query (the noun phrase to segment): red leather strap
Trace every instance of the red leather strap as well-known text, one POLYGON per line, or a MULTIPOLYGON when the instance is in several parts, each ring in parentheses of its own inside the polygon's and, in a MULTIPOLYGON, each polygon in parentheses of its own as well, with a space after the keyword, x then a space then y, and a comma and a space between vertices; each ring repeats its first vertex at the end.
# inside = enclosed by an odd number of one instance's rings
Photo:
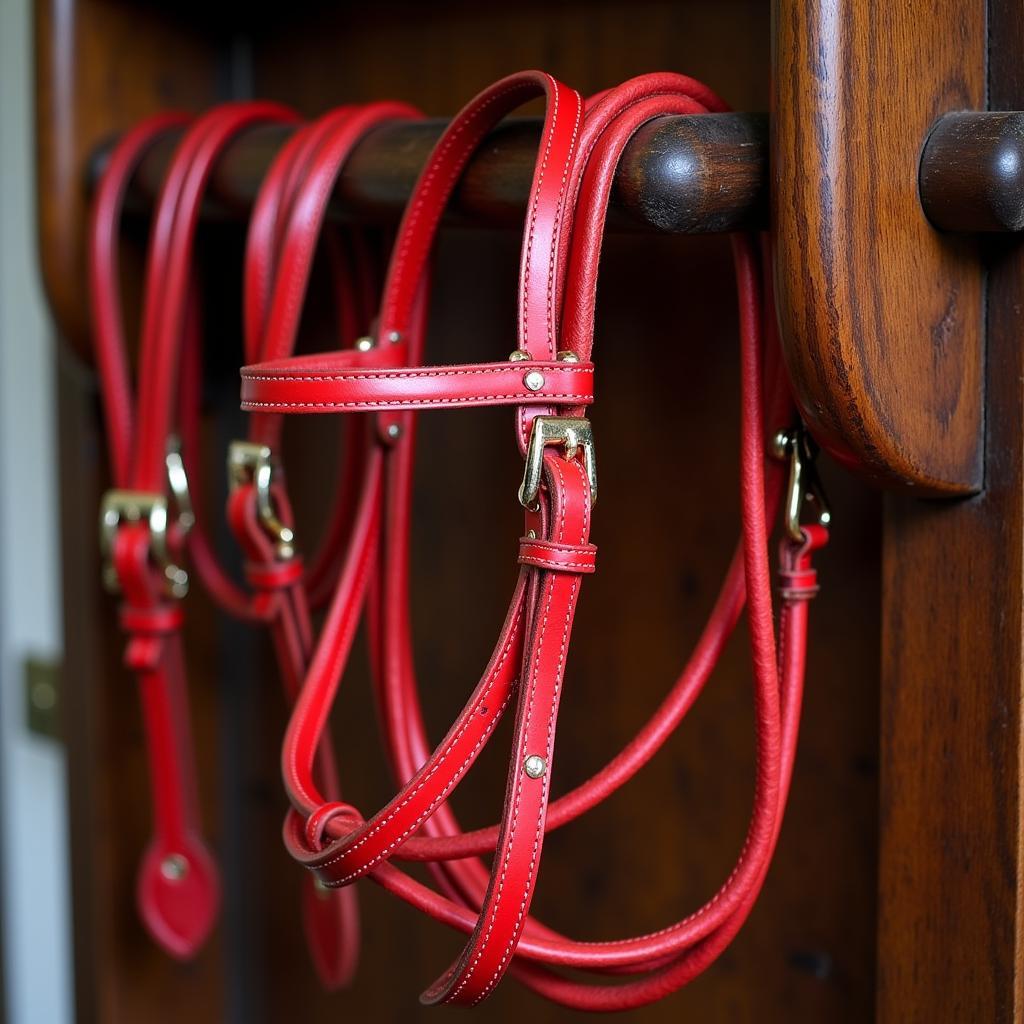
POLYGON ((413 410, 439 407, 503 405, 582 406, 593 401, 593 365, 550 361, 508 361, 500 363, 432 367, 419 369, 382 367, 375 370, 346 366, 343 358, 326 359, 320 356, 304 360, 290 360, 242 368, 242 409, 290 413, 307 412, 312 413, 398 409, 413 410))

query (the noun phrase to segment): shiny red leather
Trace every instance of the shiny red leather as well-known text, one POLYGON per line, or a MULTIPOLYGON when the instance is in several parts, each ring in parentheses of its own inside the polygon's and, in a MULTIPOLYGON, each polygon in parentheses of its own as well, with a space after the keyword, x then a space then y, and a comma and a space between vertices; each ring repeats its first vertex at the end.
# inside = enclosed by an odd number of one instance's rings
MULTIPOLYGON (((655 116, 726 109, 705 85, 672 73, 641 76, 588 100, 542 72, 523 72, 487 88, 455 117, 425 166, 397 234, 372 341, 346 348, 373 316, 375 295, 358 237, 327 238, 339 294, 341 351, 313 356, 291 356, 326 203, 341 165, 360 135, 382 119, 416 115, 398 104, 341 109, 298 131, 273 165, 253 213, 245 266, 243 406, 251 412, 249 440, 277 450, 284 413, 342 412, 352 417, 328 531, 307 571, 297 557, 283 555, 260 515, 254 481, 243 481, 232 493, 226 514, 247 558, 245 588, 228 578, 201 528, 171 537, 174 554, 187 545, 198 575, 229 611, 271 628, 285 685, 294 702, 280 763, 291 808, 283 828, 286 847, 310 873, 304 904, 311 949, 322 977, 334 985, 352 973, 357 931, 351 884, 364 875, 467 938, 461 954, 424 993, 424 1002, 475 1005, 487 997, 507 972, 554 1002, 580 1010, 616 1010, 641 1006, 680 988, 716 959, 742 926, 760 891, 778 838, 795 756, 806 649, 808 600, 818 591, 811 557, 828 533, 812 524, 780 544, 778 644, 771 595, 767 526, 780 504, 782 469, 768 458, 767 435, 795 420, 764 283, 764 258, 753 238, 734 239, 741 345, 741 538, 708 623, 680 675, 638 734, 592 778, 550 802, 558 714, 575 610, 585 576, 600 570, 590 532, 594 496, 586 443, 576 435, 594 400, 593 324, 604 221, 618 158, 636 129, 655 116), (745 606, 752 651, 758 764, 749 834, 724 882, 697 911, 655 932, 593 943, 564 937, 530 915, 547 830, 564 826, 624 785, 657 753, 701 692, 745 606), (493 654, 460 714, 436 747, 427 739, 409 639, 408 551, 416 414, 435 407, 511 406, 516 442, 529 457, 532 436, 549 430, 568 438, 540 451, 540 488, 529 496, 516 558, 520 571, 493 654), (537 96, 547 103, 524 229, 514 357, 462 366, 424 366, 429 258, 443 209, 466 163, 496 122, 537 96), (368 816, 342 800, 325 728, 359 623, 365 615, 386 754, 400 787, 389 804, 368 816), (464 832, 447 802, 508 710, 515 709, 505 800, 496 826, 464 832), (433 886, 401 870, 401 861, 425 861, 433 886), (314 638, 309 610, 327 604, 321 631, 314 638)), ((119 318, 113 240, 123 186, 145 144, 180 119, 154 122, 126 138, 101 189, 93 235, 98 351, 107 402, 115 480, 119 486, 163 492, 163 451, 176 411, 187 464, 195 461, 199 355, 196 295, 190 283, 192 237, 205 175, 234 132, 261 118, 292 119, 281 107, 228 105, 190 130, 171 169, 156 220, 149 264, 138 403, 129 386, 119 318)), ((212 923, 215 901, 212 863, 202 846, 183 732, 179 606, 164 597, 146 525, 122 522, 115 535, 114 559, 126 598, 121 621, 130 635, 129 661, 140 673, 151 751, 158 869, 178 849, 207 884, 181 905, 160 896, 182 891, 163 884, 142 903, 149 929, 179 956, 194 950, 212 923)), ((294 527, 281 474, 271 493, 281 526, 294 527)), ((148 857, 142 877, 156 878, 148 857)))
MULTIPOLYGON (((295 114, 273 104, 226 104, 190 126, 176 151, 161 195, 149 252, 137 403, 129 381, 119 306, 116 241, 123 195, 134 165, 154 139, 188 121, 180 116, 155 118, 127 136, 115 151, 98 190, 93 219, 91 264, 95 335, 116 486, 122 489, 163 492, 164 482, 154 485, 154 466, 160 469, 172 422, 181 436, 184 465, 193 466, 198 448, 199 342, 198 301, 191 277, 192 245, 205 179, 223 148, 240 132, 260 121, 295 121, 295 114), (133 462, 146 468, 132 473, 133 462)), ((123 594, 122 625, 131 635, 128 662, 140 672, 150 757, 156 837, 139 870, 140 914, 155 939, 176 956, 193 956, 215 921, 218 893, 214 862, 200 839, 195 785, 188 759, 179 606, 153 597, 163 584, 145 525, 119 524, 114 540, 114 560, 123 594)), ((253 215, 246 258, 245 347, 248 360, 289 353, 293 349, 304 288, 330 190, 349 152, 366 131, 385 120, 419 116, 407 105, 383 104, 339 109, 298 131, 271 168, 253 215), (284 267, 287 288, 279 287, 278 266, 284 267)), ((231 493, 226 514, 246 557, 246 587, 238 586, 219 562, 198 514, 188 534, 177 530, 176 551, 187 547, 198 576, 227 612, 271 630, 286 691, 293 698, 304 673, 312 641, 308 602, 322 601, 337 572, 338 552, 347 528, 348 495, 341 494, 331 528, 309 574, 298 558, 281 556, 261 521, 253 480, 243 480, 231 493)), ((302 905, 308 943, 318 974, 329 988, 348 982, 357 963, 359 926, 354 891, 325 892, 310 875, 304 886, 302 905)), ((339 327, 345 344, 366 329, 377 303, 368 251, 360 238, 343 239, 328 237, 339 300, 339 327)), ((336 769, 328 744, 317 746, 317 772, 324 789, 337 796, 336 769)), ((255 417, 250 436, 255 442, 275 433, 272 417, 255 417)), ((291 517, 285 492, 275 484, 274 498, 279 519, 288 527, 291 517)), ((354 436, 346 461, 359 462, 359 436, 354 436)), ((192 473, 192 497, 200 507, 192 473)))
POLYGON ((361 493, 344 565, 286 734, 281 767, 293 809, 285 822, 285 842, 294 857, 329 887, 347 886, 364 875, 469 937, 460 956, 423 995, 424 1002, 474 1004, 486 998, 508 970, 547 998, 578 1009, 609 1010, 640 1006, 679 988, 714 961, 741 927, 762 885, 780 829, 795 751, 806 642, 807 600, 816 589, 809 556, 828 539, 823 527, 812 526, 783 544, 780 643, 776 650, 767 548, 767 523, 780 503, 781 469, 767 459, 766 426, 787 426, 794 416, 770 318, 764 315, 761 255, 751 239, 735 239, 742 351, 741 492, 743 535, 708 625, 681 676, 639 734, 592 779, 548 805, 557 715, 576 602, 584 576, 596 570, 596 551, 590 541, 591 485, 582 459, 545 448, 538 503, 528 511, 519 550, 520 576, 490 662, 446 737, 431 749, 422 720, 408 637, 408 534, 415 410, 448 405, 512 404, 516 410, 516 440, 525 453, 536 416, 578 418, 592 399, 591 347, 600 245, 615 166, 633 131, 654 116, 725 109, 708 88, 679 75, 643 75, 584 104, 577 94, 539 71, 510 76, 486 90, 456 116, 429 159, 400 226, 387 278, 374 350, 382 361, 369 373, 355 354, 278 361, 243 369, 243 406, 285 412, 378 411, 378 429, 368 443, 361 493), (653 756, 699 695, 746 601, 753 658, 758 755, 753 814, 746 842, 720 889, 697 911, 659 931, 616 941, 578 942, 559 935, 529 916, 546 830, 564 825, 623 785, 653 756), (525 226, 520 273, 517 360, 452 367, 422 367, 427 260, 443 207, 464 165, 491 126, 517 106, 539 94, 548 102, 525 226), (318 790, 312 756, 323 733, 360 616, 366 611, 388 755, 403 787, 385 807, 369 817, 318 790), (498 826, 464 834, 446 801, 463 779, 504 713, 515 705, 515 726, 504 808, 498 826), (426 860, 439 887, 436 891, 398 869, 400 859, 426 860), (600 982, 592 986, 558 972, 557 967, 589 972, 600 982), (475 857, 492 855, 489 868, 475 857))

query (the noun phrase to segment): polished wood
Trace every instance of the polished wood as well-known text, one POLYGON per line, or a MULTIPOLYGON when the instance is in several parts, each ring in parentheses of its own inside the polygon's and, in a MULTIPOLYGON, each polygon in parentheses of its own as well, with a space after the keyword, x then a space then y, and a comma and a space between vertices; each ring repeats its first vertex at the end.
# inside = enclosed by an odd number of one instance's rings
POLYGON ((973 494, 982 484, 983 273, 973 242, 937 233, 925 217, 917 192, 920 148, 938 112, 984 107, 985 100, 986 16, 984 3, 965 0, 775 0, 774 88, 771 159, 778 301, 787 360, 800 406, 817 439, 849 468, 882 485, 930 495, 973 494))
MULTIPOLYGON (((1021 850, 1024 736, 1024 577, 1024 453, 1020 442, 1024 411, 1024 352, 1021 345, 1020 312, 1024 304, 1024 248, 1018 238, 992 238, 986 248, 988 291, 984 491, 967 501, 934 503, 894 496, 887 499, 884 536, 881 816, 877 1017, 884 1024, 908 1021, 1021 1023, 1024 1019, 1024 857, 1021 850)), ((990 5, 989 103, 996 108, 1019 109, 1024 101, 1019 59, 1024 51, 1024 10, 1016 0, 998 0, 990 5)))
MULTIPOLYGON (((722 232, 767 225, 767 118, 757 114, 713 114, 696 116, 658 118, 639 128, 623 155, 616 179, 611 227, 686 233, 722 232)), ((399 219, 422 167, 447 122, 435 118, 422 122, 397 122, 376 128, 356 147, 339 176, 328 214, 339 221, 394 223, 399 219)), ((475 226, 521 226, 541 130, 539 120, 511 120, 494 131, 467 168, 451 205, 452 220, 475 226)), ((228 147, 211 176, 208 213, 214 216, 244 216, 250 208, 274 156, 295 129, 269 125, 249 130, 228 147)), ((135 210, 151 210, 177 142, 177 135, 153 146, 141 163, 128 201, 135 210)), ((92 162, 91 175, 101 173, 108 150, 103 148, 92 162)))
POLYGON ((929 135, 921 156, 920 185, 922 206, 931 223, 940 230, 979 232, 1015 232, 1024 230, 1024 113, 1017 111, 962 111, 946 114, 937 121, 929 135))

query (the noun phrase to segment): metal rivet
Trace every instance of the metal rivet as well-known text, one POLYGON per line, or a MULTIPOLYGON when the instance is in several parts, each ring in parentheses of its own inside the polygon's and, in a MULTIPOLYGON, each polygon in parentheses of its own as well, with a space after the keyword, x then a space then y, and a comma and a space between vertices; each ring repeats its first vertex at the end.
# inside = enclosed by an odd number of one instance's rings
POLYGON ((177 853, 169 855, 162 860, 160 866, 160 871, 164 878, 170 881, 179 881, 187 875, 189 870, 189 866, 188 862, 184 856, 177 853))
POLYGON ((355 349, 360 352, 368 352, 372 350, 374 346, 373 338, 369 336, 362 336, 355 343, 355 349))
POLYGON ((539 779, 544 775, 547 767, 545 759, 539 755, 534 754, 529 756, 525 759, 523 767, 526 774, 532 779, 539 779))
POLYGON ((510 353, 508 357, 509 361, 521 361, 530 360, 531 358, 530 354, 526 351, 517 349, 510 353))
POLYGON ((401 427, 397 424, 393 423, 387 426, 386 433, 387 437, 392 440, 396 440, 400 437, 402 432, 401 427))
POLYGON ((400 332, 395 330, 393 330, 387 333, 387 340, 392 344, 397 344, 401 340, 402 336, 400 332))
POLYGON ((536 392, 543 388, 545 381, 544 375, 539 370, 531 370, 523 376, 523 382, 526 388, 531 391, 536 392))
POLYGON ((568 350, 561 350, 557 352, 557 359, 560 361, 570 363, 578 363, 580 360, 577 354, 568 350))

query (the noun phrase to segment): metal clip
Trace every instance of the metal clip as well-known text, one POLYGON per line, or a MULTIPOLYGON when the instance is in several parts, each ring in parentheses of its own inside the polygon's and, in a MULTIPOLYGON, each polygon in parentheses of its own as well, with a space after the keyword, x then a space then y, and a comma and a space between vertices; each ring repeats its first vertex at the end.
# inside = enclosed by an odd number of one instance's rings
POLYGON ((247 441, 233 441, 229 447, 228 458, 228 487, 233 490, 251 480, 256 489, 257 511, 262 526, 274 541, 277 556, 284 561, 295 556, 294 531, 277 518, 271 491, 273 471, 273 453, 269 446, 247 441))
POLYGON ((175 502, 176 510, 176 522, 182 534, 187 534, 195 524, 194 508, 192 503, 186 470, 182 456, 180 439, 174 434, 168 438, 165 462, 169 486, 175 502))
POLYGON ((818 450, 817 446, 803 425, 794 428, 777 432, 773 438, 771 448, 773 456, 780 460, 789 460, 789 475, 784 512, 786 533, 792 540, 802 543, 805 539, 800 523, 800 516, 805 500, 815 504, 819 524, 826 527, 831 521, 831 514, 827 499, 815 467, 818 450))
POLYGON ((585 418, 538 416, 533 421, 533 427, 526 455, 523 480, 519 489, 519 500, 524 507, 531 510, 536 508, 542 476, 544 449, 549 444, 561 444, 565 446, 565 460, 570 461, 582 449, 584 465, 590 486, 591 506, 597 501, 597 486, 596 452, 590 422, 585 418))
POLYGON ((154 493, 113 489, 103 496, 100 509, 100 546, 104 559, 103 576, 105 584, 110 591, 116 593, 120 591, 120 584, 113 560, 113 551, 118 529, 122 523, 144 523, 148 526, 150 556, 162 571, 167 592, 173 598, 183 598, 188 590, 188 573, 171 561, 167 542, 168 522, 168 505, 165 495, 154 493))

